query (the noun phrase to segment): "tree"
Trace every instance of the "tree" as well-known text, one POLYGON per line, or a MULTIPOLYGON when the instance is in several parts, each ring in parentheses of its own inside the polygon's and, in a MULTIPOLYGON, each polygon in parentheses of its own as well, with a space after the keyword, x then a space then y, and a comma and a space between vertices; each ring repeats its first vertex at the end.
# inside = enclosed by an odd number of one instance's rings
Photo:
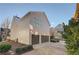
POLYGON ((2 22, 1 27, 2 29, 3 27, 3 31, 4 33, 2 34, 2 38, 5 40, 9 34, 9 32, 10 22, 8 18, 7 18, 2 22))
POLYGON ((7 18, 2 22, 1 27, 4 28, 9 28, 10 24, 10 22, 8 18, 7 18))
POLYGON ((72 17, 69 21, 69 24, 64 26, 64 30, 63 37, 65 38, 66 46, 68 54, 79 54, 79 21, 75 22, 74 23, 74 19, 72 17))

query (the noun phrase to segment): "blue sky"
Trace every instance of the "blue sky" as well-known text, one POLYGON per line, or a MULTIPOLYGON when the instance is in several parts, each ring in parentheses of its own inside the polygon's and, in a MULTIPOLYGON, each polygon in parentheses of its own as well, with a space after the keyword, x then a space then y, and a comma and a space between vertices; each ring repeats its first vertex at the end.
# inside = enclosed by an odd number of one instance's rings
POLYGON ((76 4, 71 4, 65 3, 61 4, 63 3, 59 3, 55 4, 57 3, 54 3, 50 4, 0 4, 0 26, 1 24, 4 20, 4 19, 9 18, 10 22, 11 21, 13 16, 17 16, 22 17, 23 16, 30 11, 41 11, 45 12, 52 27, 53 25, 53 27, 57 26, 57 25, 62 23, 63 22, 67 24, 69 19, 74 15, 76 7, 76 4))

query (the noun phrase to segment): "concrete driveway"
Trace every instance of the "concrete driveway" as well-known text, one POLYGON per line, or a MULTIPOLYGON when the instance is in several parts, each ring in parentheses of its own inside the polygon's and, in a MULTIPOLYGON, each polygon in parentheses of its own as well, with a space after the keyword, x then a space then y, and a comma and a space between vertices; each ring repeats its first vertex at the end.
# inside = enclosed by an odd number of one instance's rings
POLYGON ((38 44, 33 46, 34 48, 35 49, 29 52, 24 53, 23 55, 67 55, 66 52, 65 45, 64 41, 61 41, 57 43, 51 43, 53 42, 40 44, 38 46, 38 44))

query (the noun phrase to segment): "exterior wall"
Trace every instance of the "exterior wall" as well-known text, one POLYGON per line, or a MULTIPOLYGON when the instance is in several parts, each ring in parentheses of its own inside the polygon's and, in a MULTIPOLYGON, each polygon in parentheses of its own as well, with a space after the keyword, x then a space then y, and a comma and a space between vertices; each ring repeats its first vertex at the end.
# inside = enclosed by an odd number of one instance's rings
POLYGON ((11 27, 11 40, 18 41, 19 43, 26 44, 30 44, 29 41, 29 25, 28 27, 29 24, 28 17, 24 17, 20 19, 16 22, 15 20, 14 20, 11 27))
POLYGON ((11 40, 12 40, 16 41, 17 37, 17 31, 18 25, 16 21, 16 17, 14 15, 11 26, 11 31, 10 36, 11 34, 11 40))

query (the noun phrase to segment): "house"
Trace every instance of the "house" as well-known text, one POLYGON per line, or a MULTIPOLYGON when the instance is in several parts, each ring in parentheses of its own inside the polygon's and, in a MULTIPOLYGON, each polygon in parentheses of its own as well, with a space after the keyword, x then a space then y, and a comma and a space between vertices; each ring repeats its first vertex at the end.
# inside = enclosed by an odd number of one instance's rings
POLYGON ((58 24, 55 28, 51 27, 50 30, 50 35, 54 37, 52 38, 63 40, 62 34, 64 31, 64 27, 63 29, 64 24, 62 23, 63 24, 58 24))
POLYGON ((65 31, 64 30, 63 25, 64 27, 63 22, 62 24, 58 24, 55 28, 57 31, 61 33, 65 31))
POLYGON ((9 35, 10 37, 10 29, 6 28, 0 28, 0 35, 2 39, 2 40, 6 40, 9 35))
POLYGON ((31 45, 44 43, 45 42, 49 42, 50 40, 50 25, 47 17, 45 13, 44 12, 40 12, 32 11, 30 12, 29 12, 21 18, 16 16, 13 17, 13 20, 11 26, 11 34, 10 32, 11 36, 11 40, 24 44, 31 44, 31 45))

